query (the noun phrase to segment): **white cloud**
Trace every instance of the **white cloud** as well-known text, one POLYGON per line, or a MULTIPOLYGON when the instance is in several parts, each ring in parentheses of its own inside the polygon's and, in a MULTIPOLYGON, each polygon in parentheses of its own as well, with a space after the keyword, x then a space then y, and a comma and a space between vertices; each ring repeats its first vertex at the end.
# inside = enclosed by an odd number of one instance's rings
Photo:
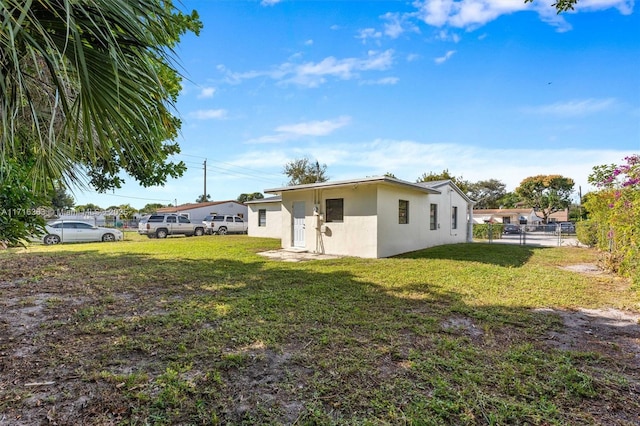
POLYGON ((332 133, 333 131, 346 125, 350 122, 350 118, 342 116, 335 120, 313 121, 288 125, 284 125, 276 127, 276 131, 284 133, 288 133, 303 136, 309 135, 316 136, 323 136, 332 133))
POLYGON ((614 8, 618 10, 621 14, 625 15, 629 15, 633 13, 634 0, 581 0, 576 4, 575 9, 576 11, 585 10, 601 10, 610 8, 614 8))
POLYGON ((622 150, 566 148, 507 149, 464 145, 452 143, 422 143, 410 140, 387 140, 379 139, 370 142, 330 143, 326 142, 305 146, 298 145, 278 150, 261 150, 256 147, 235 161, 243 163, 245 155, 248 167, 261 165, 268 169, 275 164, 282 166, 290 159, 308 156, 328 165, 327 171, 332 180, 337 180, 382 175, 388 171, 405 180, 414 181, 424 173, 434 172, 439 173, 446 169, 452 174, 473 182, 481 180, 497 179, 506 184, 508 191, 513 191, 524 178, 541 174, 560 174, 576 181, 575 190, 581 185, 583 194, 593 189, 586 180, 595 165, 620 163, 621 159, 634 153, 622 150))
POLYGON ((359 31, 359 32, 356 36, 357 39, 361 39, 365 44, 369 39, 380 39, 382 36, 382 32, 378 31, 373 28, 367 28, 359 31))
POLYGON ((315 42, 311 39, 309 39, 304 42, 304 45, 309 46, 313 45, 314 43, 315 42))
POLYGON ((436 39, 440 41, 443 41, 457 43, 461 40, 461 37, 456 33, 452 33, 450 30, 446 29, 441 29, 436 35, 436 39))
POLYGON ((278 143, 298 139, 302 137, 313 136, 326 136, 334 132, 334 131, 347 125, 351 122, 351 118, 347 116, 341 116, 336 119, 319 121, 317 120, 292 124, 282 125, 275 128, 276 133, 272 135, 268 135, 252 139, 246 143, 278 143))
POLYGON ((444 56, 435 58, 434 60, 436 64, 441 64, 445 62, 453 56, 456 52, 455 50, 449 50, 451 51, 447 51, 444 56))
POLYGON ((533 107, 524 108, 524 111, 530 113, 561 116, 581 116, 610 110, 617 106, 617 101, 613 98, 607 98, 605 99, 596 99, 574 100, 533 107))
POLYGON ((426 0, 413 2, 418 9, 418 17, 423 21, 429 25, 437 27, 449 26, 459 28, 465 28, 481 26, 491 21, 504 14, 512 13, 516 11, 525 10, 527 7, 523 1, 515 0, 464 0, 460 1, 448 0, 426 0))
POLYGON ((382 52, 374 51, 369 51, 366 58, 348 58, 340 59, 332 56, 324 59, 319 62, 311 62, 301 63, 287 62, 273 69, 264 71, 256 70, 243 73, 237 73, 227 72, 227 83, 236 84, 244 80, 262 77, 272 78, 282 85, 293 84, 312 88, 318 87, 326 82, 329 77, 344 80, 359 79, 362 72, 373 71, 383 71, 389 69, 393 63, 393 50, 387 50, 382 52))
POLYGON ((419 29, 410 19, 410 15, 406 14, 394 13, 389 12, 382 16, 381 18, 385 21, 383 25, 385 35, 393 39, 397 38, 405 32, 421 33, 419 29))
POLYGON ((189 117, 199 120, 225 119, 227 116, 227 111, 224 109, 210 109, 208 110, 199 110, 189 113, 189 117))
POLYGON ((398 83, 399 79, 400 78, 394 77, 384 77, 386 78, 382 78, 374 80, 364 80, 360 82, 360 85, 394 85, 398 83))
POLYGON ((281 0, 262 0, 260 4, 263 6, 272 6, 281 2, 281 0))
POLYGON ((198 96, 198 98, 212 98, 215 93, 216 89, 212 87, 204 87, 206 88, 202 88, 198 96))
MULTIPOLYGON (((480 27, 504 15, 527 10, 536 12, 544 22, 557 27, 559 31, 567 31, 572 28, 565 20, 563 15, 558 15, 555 8, 550 1, 538 0, 526 4, 521 0, 416 0, 413 4, 418 11, 411 15, 429 25, 440 28, 445 27, 463 28, 468 30, 480 27)), ((622 14, 627 15, 633 13, 634 0, 581 0, 576 4, 574 13, 585 11, 594 11, 615 8, 622 14)))

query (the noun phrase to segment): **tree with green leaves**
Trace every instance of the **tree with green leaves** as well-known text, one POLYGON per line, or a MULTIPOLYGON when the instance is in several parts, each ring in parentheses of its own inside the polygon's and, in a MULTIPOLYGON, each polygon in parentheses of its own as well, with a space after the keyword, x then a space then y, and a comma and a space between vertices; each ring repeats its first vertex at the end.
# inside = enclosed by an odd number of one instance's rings
POLYGON ((47 201, 45 197, 31 190, 29 185, 30 181, 26 167, 10 159, 7 167, 0 167, 0 248, 16 246, 24 246, 29 236, 38 234, 43 231, 45 224, 41 208, 47 201))
POLYGON ((498 208, 506 208, 504 209, 517 208, 525 203, 518 194, 514 192, 508 192, 502 196, 498 201, 498 208))
POLYGON ((201 24, 196 13, 184 14, 175 8, 171 0, 117 0, 109 1, 87 0, 5 0, 0 3, 0 12, 4 18, 0 22, 0 94, 0 168, 27 174, 25 183, 34 192, 44 195, 52 182, 62 182, 65 187, 80 186, 86 181, 98 191, 119 188, 123 182, 122 171, 146 186, 162 184, 170 177, 179 177, 187 169, 183 163, 170 163, 167 157, 180 151, 175 141, 181 123, 172 110, 180 89, 180 75, 175 69, 175 60, 172 50, 186 31, 199 32, 201 24))
POLYGON ((500 201, 506 194, 506 185, 502 182, 496 179, 490 179, 488 180, 484 180, 469 184, 469 197, 476 202, 473 208, 484 209, 495 209, 500 207, 500 201))
MULTIPOLYGON (((632 277, 634 284, 640 284, 640 155, 636 154, 624 158, 624 163, 618 165, 614 164, 595 166, 588 178, 589 182, 600 190, 584 195, 584 206, 588 214, 588 226, 592 230, 581 234, 586 240, 594 241, 596 246, 602 250, 604 255, 602 264, 612 270, 624 275, 632 277)), ((580 242, 587 243, 582 237, 580 242)))
POLYGON ((238 196, 237 201, 243 203, 249 201, 261 199, 264 199, 264 195, 260 192, 256 192, 252 193, 243 193, 238 196))
MULTIPOLYGON (((569 11, 574 9, 575 4, 577 4, 578 0, 557 0, 556 3, 553 3, 552 6, 555 7, 558 14, 569 11)), ((529 3, 533 2, 533 0, 524 0, 525 3, 529 3)))
POLYGON ((210 194, 206 194, 206 197, 205 195, 201 195, 197 198, 195 202, 198 203, 202 203, 211 201, 211 196, 210 194))
POLYGON ((73 208, 75 204, 75 199, 68 193, 64 187, 58 186, 52 190, 50 200, 50 204, 53 209, 58 210, 65 210, 73 208))
POLYGON ((118 207, 118 218, 124 220, 131 220, 138 211, 129 204, 124 204, 119 206, 118 207))
POLYGON ((140 210, 141 213, 152 213, 156 212, 159 208, 167 207, 167 205, 159 203, 148 203, 141 209, 140 210))
POLYGON ((298 185, 325 182, 330 178, 326 174, 327 167, 325 163, 321 165, 316 159, 315 163, 305 156, 304 158, 298 159, 291 161, 284 166, 283 173, 289 177, 289 185, 298 185))
POLYGON ((440 173, 437 174, 433 172, 425 173, 416 180, 417 183, 424 182, 430 182, 444 180, 451 180, 459 189, 465 193, 469 193, 470 187, 470 183, 461 177, 456 177, 452 175, 447 168, 440 173))
POLYGON ((528 207, 533 208, 542 213, 544 223, 547 223, 549 217, 552 213, 566 209, 571 203, 571 196, 573 192, 574 182, 572 179, 558 175, 538 175, 530 177, 524 179, 516 189, 516 193, 521 197, 528 207))

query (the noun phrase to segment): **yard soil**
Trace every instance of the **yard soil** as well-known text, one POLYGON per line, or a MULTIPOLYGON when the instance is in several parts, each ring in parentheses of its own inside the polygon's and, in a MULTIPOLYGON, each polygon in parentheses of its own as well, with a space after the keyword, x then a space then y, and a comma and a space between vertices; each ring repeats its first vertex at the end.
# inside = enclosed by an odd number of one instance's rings
MULTIPOLYGON (((43 265, 27 265, 22 262, 51 262, 46 257, 18 257, 8 270, 15 271, 10 278, 0 277, 0 289, 6 296, 0 302, 0 417, 0 425, 26 425, 49 424, 65 425, 86 424, 115 424, 127 418, 128 402, 112 392, 112 387, 103 380, 92 379, 85 374, 94 360, 100 359, 99 346, 84 336, 66 334, 64 326, 42 328, 42 324, 67 323, 77 312, 91 307, 95 301, 85 282, 62 282, 40 277, 37 286, 26 285, 31 280, 30 271, 43 269, 43 265), (120 411, 123 417, 117 418, 120 411)), ((562 317, 565 329, 540 337, 547 345, 558 349, 600 353, 616 362, 628 377, 639 378, 632 386, 633 394, 629 398, 640 398, 640 314, 610 309, 579 309, 571 311, 559 310, 548 310, 562 317)), ((289 353, 271 354, 267 351, 237 379, 239 395, 230 395, 240 416, 253 402, 266 398, 278 398, 277 393, 269 394, 269 382, 286 373, 287 359, 303 348, 291 348, 289 353)), ((625 424, 628 419, 620 423, 612 413, 615 407, 595 404, 587 410, 604 424, 625 424)), ((281 405, 291 411, 286 421, 293 423, 303 408, 297 401, 281 401, 281 405)), ((148 361, 142 356, 131 355, 128 365, 121 365, 123 374, 148 361)), ((575 266, 575 270, 586 273, 599 273, 590 265, 575 266)), ((452 318, 453 325, 474 328, 463 320, 452 318)), ((129 295, 128 307, 135 306, 135 295, 129 295)), ((640 413, 626 413, 637 417, 640 413)))

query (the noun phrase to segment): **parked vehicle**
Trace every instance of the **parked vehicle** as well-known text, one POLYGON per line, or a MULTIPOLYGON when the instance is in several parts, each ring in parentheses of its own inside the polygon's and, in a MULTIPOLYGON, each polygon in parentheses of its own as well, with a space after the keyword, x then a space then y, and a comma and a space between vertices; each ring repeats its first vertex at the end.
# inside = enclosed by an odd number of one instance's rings
POLYGON ((503 227, 503 234, 517 234, 521 233, 521 229, 518 225, 510 224, 505 224, 503 227))
POLYGON ((205 227, 205 233, 212 234, 225 235, 229 233, 246 233, 248 229, 248 224, 240 216, 224 215, 209 215, 203 220, 203 224, 205 227))
POLYGON ((556 224, 556 228, 554 232, 556 234, 562 233, 563 234, 571 234, 575 233, 575 225, 571 222, 561 222, 556 224))
POLYGON ((54 222, 45 226, 45 234, 41 241, 46 245, 73 242, 97 242, 101 241, 106 242, 118 241, 123 239, 123 233, 119 230, 114 228, 98 227, 82 221, 65 220, 54 222))
POLYGON ((142 235, 146 235, 150 238, 165 238, 170 235, 200 236, 204 234, 204 228, 202 225, 193 223, 185 216, 174 214, 153 214, 145 221, 141 221, 138 228, 138 233, 142 235))

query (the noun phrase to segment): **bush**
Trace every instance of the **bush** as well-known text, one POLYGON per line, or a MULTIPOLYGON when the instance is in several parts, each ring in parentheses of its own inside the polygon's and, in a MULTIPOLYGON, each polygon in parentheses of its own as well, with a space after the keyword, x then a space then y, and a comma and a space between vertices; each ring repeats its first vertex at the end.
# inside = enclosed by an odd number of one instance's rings
POLYGON ((43 217, 38 214, 39 208, 43 203, 44 198, 34 192, 28 184, 29 178, 24 166, 10 160, 0 170, 0 246, 24 246, 26 241, 33 235, 41 233, 45 225, 43 217))
POLYGON ((598 223, 592 220, 587 220, 576 223, 576 232, 577 238, 579 242, 590 247, 596 247, 598 244, 598 236, 599 228, 598 223))
POLYGON ((490 231, 492 239, 501 239, 503 231, 503 224, 473 224, 473 239, 489 239, 490 231))

